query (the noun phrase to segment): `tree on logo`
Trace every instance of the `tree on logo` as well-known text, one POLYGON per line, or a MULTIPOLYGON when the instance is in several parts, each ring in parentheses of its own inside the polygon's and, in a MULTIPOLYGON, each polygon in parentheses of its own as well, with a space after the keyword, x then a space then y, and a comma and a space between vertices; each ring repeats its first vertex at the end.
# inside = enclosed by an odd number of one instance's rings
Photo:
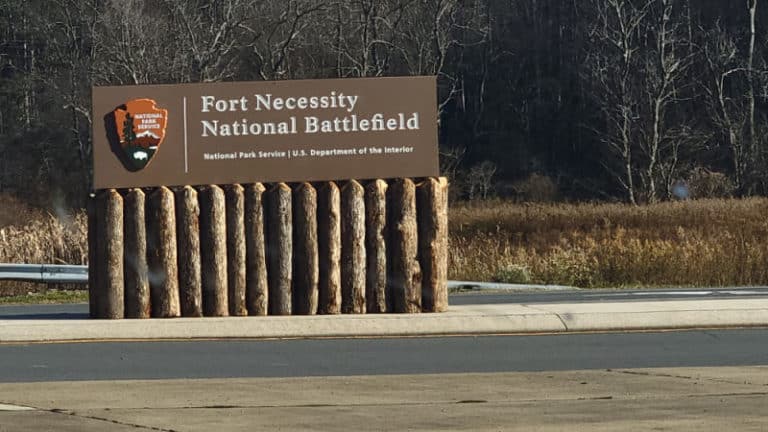
POLYGON ((134 120, 130 113, 127 113, 126 116, 123 127, 123 141, 126 145, 131 146, 136 139, 136 135, 134 131, 134 120))

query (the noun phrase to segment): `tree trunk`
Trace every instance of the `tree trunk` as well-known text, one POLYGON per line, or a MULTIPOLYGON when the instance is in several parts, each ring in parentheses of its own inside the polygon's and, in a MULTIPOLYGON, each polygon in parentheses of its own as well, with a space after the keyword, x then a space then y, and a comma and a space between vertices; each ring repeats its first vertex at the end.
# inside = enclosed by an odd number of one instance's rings
POLYGON ((417 259, 418 248, 416 203, 414 182, 409 179, 398 179, 391 184, 389 190, 389 203, 390 257, 389 292, 392 298, 392 311, 398 313, 417 313, 421 311, 421 292, 420 269, 417 259))
POLYGON ((365 290, 366 286, 365 218, 365 210, 364 189, 356 180, 350 180, 341 190, 342 217, 341 232, 342 246, 341 275, 342 297, 342 313, 362 314, 366 312, 365 290))
POLYGON ((264 228, 264 213, 263 196, 266 189, 261 183, 247 185, 245 192, 245 224, 246 246, 246 301, 249 314, 255 316, 264 316, 268 314, 268 290, 265 237, 264 228))
POLYGON ((185 317, 203 317, 200 234, 200 208, 197 191, 188 185, 176 192, 177 236, 181 314, 185 317))
POLYGON ((244 212, 244 189, 239 185, 232 185, 227 187, 226 194, 226 216, 228 277, 229 311, 230 316, 247 316, 246 297, 246 254, 244 212))
POLYGON ((432 179, 425 180, 418 188, 417 203, 419 252, 420 264, 423 276, 422 291, 422 311, 427 312, 445 312, 448 308, 447 269, 448 259, 448 183, 446 178, 432 179))
MULTIPOLYGON (((748 90, 747 94, 748 112, 749 162, 751 166, 748 168, 748 172, 753 172, 756 170, 759 157, 759 149, 757 148, 755 106, 755 89, 754 66, 755 41, 756 31, 756 18, 757 0, 748 0, 748 4, 750 20, 750 38, 748 56, 748 90)), ((749 181, 754 184, 754 178, 749 181)), ((749 190, 746 192, 750 193, 753 191, 749 190)))
POLYGON ((292 284, 292 209, 291 190, 285 183, 279 183, 268 193, 267 208, 267 254, 269 293, 269 309, 271 315, 290 315, 292 311, 292 296, 291 292, 292 284))
POLYGON ((124 200, 124 274, 125 318, 147 319, 151 317, 149 275, 147 261, 147 247, 145 205, 146 195, 139 189, 132 189, 126 193, 124 200))
POLYGON ((386 215, 386 196, 388 185, 384 180, 375 180, 368 184, 365 189, 366 235, 366 255, 367 259, 366 274, 366 297, 368 313, 387 313, 387 296, 386 292, 387 278, 386 215))
POLYGON ((201 209, 200 222, 201 264, 203 303, 204 316, 228 316, 229 311, 228 298, 226 226, 225 196, 223 190, 216 185, 204 186, 199 192, 201 209))
POLYGON ((123 236, 123 199, 115 190, 108 190, 100 193, 97 198, 96 209, 96 242, 97 246, 96 263, 97 278, 96 283, 96 318, 105 319, 124 319, 124 272, 123 267, 124 259, 123 236))
POLYGON ((329 182, 323 184, 318 190, 318 227, 319 271, 319 302, 318 313, 323 314, 339 314, 341 310, 341 201, 339 189, 335 183, 329 182))
POLYGON ((173 193, 167 187, 160 187, 151 194, 148 201, 147 234, 147 245, 152 317, 157 318, 170 318, 180 316, 178 277, 177 242, 173 193))
POLYGON ((293 303, 293 315, 312 315, 317 314, 318 306, 319 259, 318 255, 317 220, 317 193, 310 183, 304 183, 297 186, 293 193, 294 228, 293 289, 292 297, 293 303))

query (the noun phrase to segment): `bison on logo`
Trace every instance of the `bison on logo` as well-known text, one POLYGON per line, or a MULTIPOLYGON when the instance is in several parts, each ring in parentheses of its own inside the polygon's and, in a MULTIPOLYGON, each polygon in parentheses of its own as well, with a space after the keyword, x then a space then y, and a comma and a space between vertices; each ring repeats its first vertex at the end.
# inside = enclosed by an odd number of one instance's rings
POLYGON ((165 137, 167 121, 167 110, 157 108, 155 101, 150 99, 134 99, 118 107, 105 117, 107 134, 113 151, 126 169, 132 172, 140 171, 148 165, 156 154, 165 137))

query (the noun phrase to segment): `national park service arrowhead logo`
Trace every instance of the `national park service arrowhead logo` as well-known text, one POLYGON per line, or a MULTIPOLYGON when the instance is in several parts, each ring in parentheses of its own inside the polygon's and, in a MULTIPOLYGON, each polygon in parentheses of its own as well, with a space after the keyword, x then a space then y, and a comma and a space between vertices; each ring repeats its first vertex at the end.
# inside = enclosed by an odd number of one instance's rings
POLYGON ((150 163, 160 147, 165 137, 168 114, 167 110, 158 108, 155 101, 151 99, 134 99, 118 107, 105 117, 106 129, 112 150, 128 171, 135 172, 142 170, 150 163))

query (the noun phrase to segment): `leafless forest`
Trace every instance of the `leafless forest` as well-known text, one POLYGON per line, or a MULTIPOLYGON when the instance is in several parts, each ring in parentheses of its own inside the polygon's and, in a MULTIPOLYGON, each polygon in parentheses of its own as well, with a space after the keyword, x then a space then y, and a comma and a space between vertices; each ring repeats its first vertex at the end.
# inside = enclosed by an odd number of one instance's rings
POLYGON ((439 75, 441 168, 452 180, 454 198, 510 197, 521 200, 605 200, 644 204, 676 198, 760 195, 768 193, 768 127, 766 111, 768 100, 768 4, 753 0, 191 0, 0 0, 0 191, 44 206, 54 202, 79 207, 90 185, 91 139, 90 89, 92 85, 411 75, 439 75))

